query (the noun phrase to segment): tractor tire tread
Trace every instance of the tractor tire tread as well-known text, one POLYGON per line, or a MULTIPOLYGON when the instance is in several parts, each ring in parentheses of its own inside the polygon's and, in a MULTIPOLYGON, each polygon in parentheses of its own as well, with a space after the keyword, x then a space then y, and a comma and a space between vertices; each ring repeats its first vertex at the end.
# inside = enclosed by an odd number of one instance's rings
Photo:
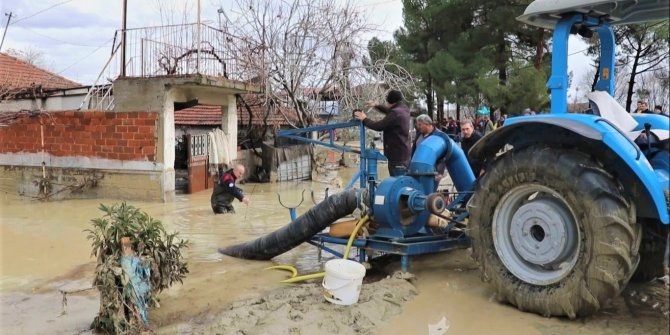
POLYGON ((476 191, 469 205, 471 216, 470 222, 473 258, 479 263, 483 280, 491 283, 500 301, 511 303, 521 310, 528 311, 547 316, 567 316, 571 318, 593 314, 605 303, 616 296, 627 283, 638 262, 637 245, 640 230, 631 219, 630 202, 623 196, 619 183, 596 161, 589 155, 580 151, 564 149, 551 149, 538 145, 506 153, 495 160, 478 183, 476 191), (557 283, 545 286, 534 285, 520 280, 507 270, 495 250, 492 233, 492 219, 497 201, 508 191, 518 185, 530 182, 547 185, 561 194, 575 211, 574 215, 581 235, 579 258, 572 271, 557 283))

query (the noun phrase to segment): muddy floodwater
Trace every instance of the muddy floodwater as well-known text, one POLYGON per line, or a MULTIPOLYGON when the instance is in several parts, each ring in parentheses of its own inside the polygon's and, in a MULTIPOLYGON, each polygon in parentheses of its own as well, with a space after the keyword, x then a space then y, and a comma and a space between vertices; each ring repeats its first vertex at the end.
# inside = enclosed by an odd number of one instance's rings
MULTIPOLYGON (((548 318, 519 311, 513 307, 497 303, 491 289, 479 280, 479 272, 467 249, 412 258, 411 272, 415 277, 408 289, 392 278, 382 281, 386 286, 364 283, 361 305, 355 314, 350 313, 355 307, 332 307, 321 298, 318 284, 288 286, 279 282, 287 276, 282 271, 265 271, 266 267, 277 264, 294 264, 301 274, 322 271, 327 254, 320 258, 315 247, 303 245, 270 261, 248 261, 231 258, 218 253, 216 248, 249 240, 270 232, 290 222, 289 212, 279 204, 276 192, 280 193, 285 204, 298 205, 304 189, 304 200, 297 213, 305 213, 313 204, 311 193, 317 202, 323 199, 326 187, 332 192, 340 191, 355 171, 349 169, 340 172, 339 178, 333 172, 317 181, 268 184, 247 183, 241 186, 252 201, 248 208, 237 202, 235 215, 213 215, 209 204, 210 190, 188 195, 179 195, 171 203, 131 201, 130 203, 162 221, 168 231, 178 231, 181 237, 192 241, 185 253, 190 271, 182 286, 178 284, 161 294, 161 307, 150 311, 151 329, 160 334, 218 333, 235 335, 238 331, 221 323, 222 319, 230 320, 237 309, 254 316, 256 325, 244 334, 311 334, 322 333, 429 334, 429 326, 443 324, 442 329, 435 334, 668 334, 668 318, 657 311, 638 307, 622 297, 615 299, 594 316, 575 320, 548 318), (287 312, 295 323, 287 332, 271 325, 284 322, 253 308, 257 300, 281 304, 281 299, 298 299, 287 312), (370 320, 365 328, 348 328, 345 323, 354 322, 364 316, 370 320), (382 302, 376 302, 374 290, 384 290, 382 302), (303 287, 302 295, 291 296, 291 290, 303 287), (404 294, 394 295, 392 291, 402 286, 404 294), (314 305, 322 306, 315 313, 314 305)), ((98 205, 119 203, 119 199, 76 200, 40 202, 10 194, 0 194, 0 334, 84 334, 99 309, 96 290, 89 290, 96 262, 90 257, 91 247, 83 230, 89 228, 91 219, 101 217, 98 205), (71 292, 64 301, 61 291, 71 292)))

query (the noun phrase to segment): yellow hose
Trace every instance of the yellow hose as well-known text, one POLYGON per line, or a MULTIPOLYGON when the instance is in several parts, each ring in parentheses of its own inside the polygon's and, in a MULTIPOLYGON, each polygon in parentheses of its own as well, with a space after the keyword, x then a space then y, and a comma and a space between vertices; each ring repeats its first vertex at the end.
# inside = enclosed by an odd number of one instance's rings
POLYGON ((369 216, 367 214, 363 217, 362 217, 356 225, 349 238, 345 251, 343 255, 343 259, 348 259, 349 254, 354 240, 356 237, 358 232, 363 225, 369 220, 369 216))
POLYGON ((293 278, 297 276, 297 270, 294 266, 288 265, 278 265, 276 266, 269 267, 264 269, 266 270, 275 269, 288 271, 291 272, 291 278, 293 278))
MULTIPOLYGON (((291 278, 282 281, 282 283, 294 283, 306 280, 312 279, 316 279, 321 278, 325 276, 325 272, 321 272, 300 276, 296 276, 297 270, 293 266, 287 265, 279 265, 277 266, 270 267, 266 269, 279 269, 286 270, 291 272, 296 271, 291 278)), ((348 259, 349 254, 354 241, 360 228, 369 220, 369 216, 366 215, 359 220, 351 234, 348 241, 343 255, 343 259, 348 259)))
POLYGON ((294 283, 306 280, 313 279, 321 278, 325 276, 325 272, 319 272, 317 273, 316 273, 305 275, 295 277, 291 278, 281 281, 283 283, 294 283))

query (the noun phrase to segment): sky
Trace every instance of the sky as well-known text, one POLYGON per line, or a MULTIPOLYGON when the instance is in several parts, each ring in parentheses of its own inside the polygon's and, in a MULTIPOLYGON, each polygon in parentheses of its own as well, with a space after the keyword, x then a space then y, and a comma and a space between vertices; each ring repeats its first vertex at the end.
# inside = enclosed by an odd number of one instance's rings
MULTIPOLYGON (((1 51, 5 52, 9 49, 25 50, 30 49, 42 51, 44 60, 43 65, 49 70, 81 84, 92 84, 110 56, 115 29, 120 29, 122 24, 122 0, 0 0, 2 29, 3 33, 8 18, 7 14, 12 11, 12 16, 1 51)), ((366 12, 371 22, 379 29, 375 32, 380 39, 392 39, 392 34, 402 23, 402 5, 400 0, 357 0, 356 5, 366 12)), ((131 28, 157 25, 161 24, 158 0, 128 0, 128 10, 127 27, 131 28)), ((201 0, 201 21, 218 27, 218 16, 217 9, 224 8, 230 16, 234 16, 231 9, 233 0, 201 0)), ((174 9, 174 12, 184 12, 183 8, 188 8, 190 22, 196 22, 196 0, 161 0, 165 7, 174 9)), ((175 18, 178 22, 182 18, 175 18)))
MULTIPOLYGON (((9 49, 26 50, 37 50, 43 53, 43 67, 66 78, 88 86, 93 83, 110 55, 115 30, 120 29, 122 22, 122 0, 0 0, 1 29, 6 35, 1 51, 5 52, 9 49), (12 16, 8 29, 4 30, 10 11, 12 16)), ((191 22, 196 22, 196 0, 128 0, 127 28, 132 28, 157 25, 161 23, 160 6, 181 13, 185 7, 191 22)), ((392 33, 402 25, 402 0, 357 0, 353 2, 365 13, 371 23, 376 27, 375 36, 383 40, 392 40, 392 33)), ((586 47, 582 42, 571 40, 570 47, 569 68, 574 71, 575 81, 580 82, 587 70, 590 60, 580 52, 586 47)), ((201 0, 201 21, 217 27, 219 18, 217 9, 222 8, 229 14, 233 14, 231 8, 233 0, 201 0)))

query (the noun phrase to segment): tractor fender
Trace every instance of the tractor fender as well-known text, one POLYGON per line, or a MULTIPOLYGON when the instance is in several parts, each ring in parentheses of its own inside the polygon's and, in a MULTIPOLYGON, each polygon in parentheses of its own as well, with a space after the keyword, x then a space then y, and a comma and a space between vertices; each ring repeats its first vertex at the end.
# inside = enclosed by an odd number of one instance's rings
POLYGON ((667 115, 645 114, 632 114, 633 119, 638 123, 636 130, 644 130, 644 123, 649 123, 652 129, 663 129, 667 130, 670 126, 670 120, 667 115))
POLYGON ((532 145, 545 144, 550 147, 574 148, 593 155, 599 159, 606 170, 616 177, 631 196, 636 205, 638 216, 658 219, 664 224, 669 224, 670 220, 665 193, 670 187, 667 171, 655 171, 638 146, 626 137, 622 131, 609 121, 596 115, 578 114, 550 114, 508 118, 504 125, 480 139, 471 149, 468 154, 471 159, 483 162, 490 161, 509 145, 517 149, 532 145))

